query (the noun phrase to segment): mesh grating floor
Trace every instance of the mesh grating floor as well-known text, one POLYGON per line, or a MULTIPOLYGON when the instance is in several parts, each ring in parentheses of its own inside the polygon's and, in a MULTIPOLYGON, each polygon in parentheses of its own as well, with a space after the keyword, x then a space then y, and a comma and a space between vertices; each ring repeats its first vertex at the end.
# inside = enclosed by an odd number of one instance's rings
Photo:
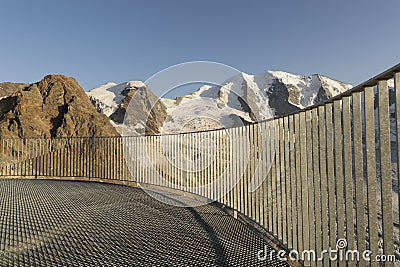
POLYGON ((0 265, 29 266, 288 266, 284 261, 274 260, 258 261, 257 252, 267 246, 271 250, 266 241, 249 227, 212 205, 190 208, 175 207, 156 201, 139 188, 89 182, 45 180, 26 180, 10 179, 0 181, 0 265))

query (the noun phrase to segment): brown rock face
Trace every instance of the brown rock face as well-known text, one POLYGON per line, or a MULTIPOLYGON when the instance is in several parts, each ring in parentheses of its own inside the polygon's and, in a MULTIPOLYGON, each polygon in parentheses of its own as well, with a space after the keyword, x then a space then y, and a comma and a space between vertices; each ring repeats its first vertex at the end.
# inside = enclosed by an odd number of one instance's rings
POLYGON ((124 123, 124 119, 126 114, 128 115, 125 122, 128 126, 134 126, 143 124, 143 128, 142 131, 135 129, 135 132, 139 132, 141 134, 151 135, 158 134, 159 130, 166 118, 166 108, 146 85, 140 87, 130 88, 122 92, 125 97, 122 102, 116 110, 110 117, 110 119, 117 123, 124 123))
POLYGON ((18 88, 11 95, 0 100, 0 136, 5 137, 16 137, 25 138, 40 137, 44 138, 57 137, 86 136, 117 136, 119 135, 106 116, 97 112, 96 108, 92 104, 85 92, 79 85, 75 79, 59 75, 48 75, 40 82, 28 85, 18 88))

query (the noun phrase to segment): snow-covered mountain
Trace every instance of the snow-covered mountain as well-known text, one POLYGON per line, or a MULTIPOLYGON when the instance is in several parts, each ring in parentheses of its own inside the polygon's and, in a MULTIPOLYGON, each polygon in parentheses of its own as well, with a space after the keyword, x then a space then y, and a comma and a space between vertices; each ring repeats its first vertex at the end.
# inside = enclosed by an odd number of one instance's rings
POLYGON ((132 135, 153 134, 159 133, 159 130, 166 116, 165 107, 145 84, 140 81, 131 81, 123 84, 118 84, 110 82, 103 85, 88 92, 87 93, 92 102, 100 113, 102 113, 109 117, 111 122, 120 134, 124 129, 128 129, 123 124, 126 111, 131 101, 130 112, 135 114, 129 117, 129 130, 132 135))
MULTIPOLYGON (((280 71, 269 71, 256 75, 242 73, 231 78, 220 86, 211 86, 207 85, 200 87, 198 91, 172 100, 165 98, 157 102, 160 112, 156 113, 165 118, 161 123, 151 124, 158 129, 147 129, 148 122, 136 120, 137 125, 133 126, 136 130, 130 132, 141 134, 145 132, 161 133, 171 133, 195 131, 237 126, 267 119, 276 116, 280 116, 322 102, 351 88, 351 85, 317 74, 309 76, 302 76, 280 71)), ((120 132, 122 131, 122 114, 116 115, 121 106, 127 105, 126 98, 129 92, 137 91, 141 88, 149 88, 141 81, 132 81, 122 84, 108 83, 90 91, 88 95, 99 111, 108 116, 120 132)), ((147 101, 142 96, 140 101, 147 101)), ((151 102, 155 104, 154 98, 151 102)))

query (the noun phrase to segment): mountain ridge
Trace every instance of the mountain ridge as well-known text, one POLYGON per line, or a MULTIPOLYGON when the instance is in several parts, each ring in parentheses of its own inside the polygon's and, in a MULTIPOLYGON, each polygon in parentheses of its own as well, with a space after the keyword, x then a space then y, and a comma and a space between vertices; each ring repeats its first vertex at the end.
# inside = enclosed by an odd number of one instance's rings
MULTIPOLYGON (((330 98, 350 89, 352 85, 319 74, 307 75, 297 75, 282 71, 266 71, 259 74, 253 75, 245 73, 241 73, 229 79, 221 86, 204 85, 194 92, 174 99, 160 98, 162 113, 166 120, 158 123, 158 128, 151 131, 157 133, 175 133, 188 131, 207 130, 218 128, 237 126, 291 113, 312 105, 323 102, 330 98)), ((130 84, 146 86, 142 81, 131 81, 123 84, 109 83, 91 90, 87 93, 100 112, 107 115, 120 132, 127 126, 122 126, 121 121, 115 121, 111 115, 122 102, 121 88, 128 88, 130 84)), ((133 128, 142 128, 141 132, 131 128, 129 133, 136 134, 143 134, 146 122, 141 122, 141 127, 133 124, 133 128)))

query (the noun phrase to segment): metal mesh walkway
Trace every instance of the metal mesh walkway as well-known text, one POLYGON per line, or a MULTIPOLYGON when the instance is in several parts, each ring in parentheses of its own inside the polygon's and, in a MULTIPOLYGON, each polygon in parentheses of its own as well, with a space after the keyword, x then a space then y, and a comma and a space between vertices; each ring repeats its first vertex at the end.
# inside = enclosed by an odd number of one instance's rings
POLYGON ((155 200, 149 196, 141 189, 124 186, 87 182, 46 180, 29 180, 12 179, 0 181, 0 265, 29 266, 287 266, 285 262, 274 260, 274 262, 257 260, 257 252, 269 244, 248 226, 228 215, 214 205, 210 205, 193 208, 181 208, 168 205, 155 200))

